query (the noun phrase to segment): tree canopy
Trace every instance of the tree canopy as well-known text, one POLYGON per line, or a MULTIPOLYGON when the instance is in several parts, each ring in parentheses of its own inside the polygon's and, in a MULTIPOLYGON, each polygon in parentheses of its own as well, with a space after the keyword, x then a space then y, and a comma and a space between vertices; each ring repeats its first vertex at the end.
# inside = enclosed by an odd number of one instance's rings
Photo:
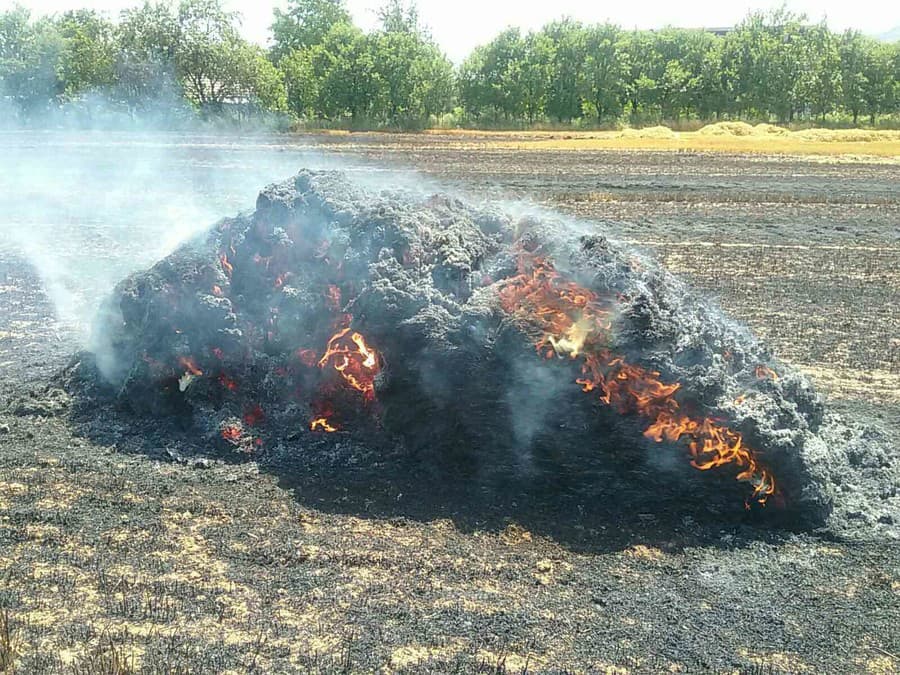
POLYGON ((98 94, 130 114, 188 106, 205 117, 239 109, 241 115, 284 114, 310 124, 421 127, 452 111, 455 122, 473 125, 516 125, 542 122, 592 124, 676 122, 680 120, 745 119, 788 123, 797 121, 900 122, 900 43, 880 43, 853 30, 839 33, 785 9, 752 13, 725 34, 672 28, 649 31, 626 30, 609 23, 588 25, 567 17, 527 33, 510 27, 471 53, 457 68, 450 63, 421 21, 414 1, 387 0, 378 12, 379 26, 367 34, 354 25, 343 0, 288 0, 287 8, 274 10, 271 47, 266 50, 241 38, 239 14, 227 11, 220 0, 147 1, 112 18, 92 10, 75 10, 39 19, 20 6, 0 13, 0 110, 23 121, 98 94))

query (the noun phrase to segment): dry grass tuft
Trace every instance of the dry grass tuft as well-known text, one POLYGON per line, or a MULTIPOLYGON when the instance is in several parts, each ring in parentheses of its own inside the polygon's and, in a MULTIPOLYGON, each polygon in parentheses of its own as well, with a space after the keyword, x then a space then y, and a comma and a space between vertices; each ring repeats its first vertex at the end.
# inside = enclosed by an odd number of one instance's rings
POLYGON ((900 131, 810 129, 795 131, 769 124, 750 125, 744 122, 720 122, 706 126, 696 131, 679 132, 659 126, 642 129, 626 129, 622 131, 574 131, 562 133, 538 132, 477 132, 460 130, 429 133, 452 137, 458 147, 527 150, 628 150, 718 152, 776 155, 812 155, 850 158, 854 161, 864 161, 869 158, 886 158, 889 162, 900 161, 900 131))
POLYGON ((118 643, 108 634, 104 634, 98 644, 72 665, 72 675, 133 675, 137 670, 134 652, 126 649, 124 645, 118 643))
POLYGON ((675 132, 667 127, 661 126, 654 126, 641 129, 624 129, 619 136, 622 138, 638 138, 661 139, 675 139, 675 132))
POLYGON ((21 640, 13 629, 11 617, 8 609, 3 609, 0 613, 0 675, 11 675, 16 672, 16 668, 15 663, 21 649, 21 640))
POLYGON ((739 121, 728 121, 709 124, 699 129, 696 133, 702 136, 752 136, 756 134, 755 128, 751 125, 745 122, 739 121))

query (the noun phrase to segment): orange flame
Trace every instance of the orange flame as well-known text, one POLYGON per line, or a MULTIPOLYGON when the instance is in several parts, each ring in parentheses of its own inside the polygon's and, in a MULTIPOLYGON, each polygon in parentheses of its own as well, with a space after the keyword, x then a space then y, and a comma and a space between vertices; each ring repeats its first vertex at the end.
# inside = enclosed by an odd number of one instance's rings
POLYGON ((325 353, 318 362, 319 368, 325 368, 331 365, 343 378, 349 386, 363 393, 367 401, 374 400, 374 380, 380 370, 378 354, 374 349, 367 345, 363 336, 357 332, 350 332, 350 328, 346 327, 340 330, 330 338, 325 353))
POLYGON ((203 372, 197 365, 193 357, 180 357, 179 360, 180 365, 184 367, 190 373, 195 376, 202 376, 203 372))
POLYGON ((227 254, 223 253, 220 256, 220 261, 223 269, 227 277, 231 279, 233 271, 233 266, 228 259, 227 254))
POLYGON ((274 282, 274 289, 281 289, 284 285, 288 277, 288 273, 280 273, 276 278, 274 282))
POLYGON ((311 431, 321 430, 327 433, 330 433, 338 431, 338 429, 330 424, 327 418, 322 417, 312 420, 309 427, 311 431))
POLYGON ((762 504, 777 491, 771 471, 757 460, 756 453, 745 445, 741 434, 708 418, 697 420, 682 412, 675 394, 680 388, 680 383, 666 383, 660 379, 660 373, 629 363, 608 349, 611 306, 595 293, 563 278, 550 262, 533 255, 523 255, 519 264, 519 274, 504 283, 499 292, 502 307, 509 313, 524 318, 543 331, 535 343, 538 352, 549 358, 557 357, 582 358, 582 376, 576 380, 585 392, 598 392, 600 400, 620 412, 637 414, 651 421, 643 435, 657 442, 687 440, 692 466, 702 471, 732 463, 738 470, 737 479, 751 483, 754 498, 762 504))
POLYGON ((758 379, 763 379, 768 378, 776 382, 779 380, 779 377, 776 372, 775 372, 766 366, 762 364, 756 366, 755 370, 755 374, 758 379))
POLYGON ((212 285, 212 294, 217 297, 221 297, 223 296, 223 292, 220 286, 216 285, 212 285))

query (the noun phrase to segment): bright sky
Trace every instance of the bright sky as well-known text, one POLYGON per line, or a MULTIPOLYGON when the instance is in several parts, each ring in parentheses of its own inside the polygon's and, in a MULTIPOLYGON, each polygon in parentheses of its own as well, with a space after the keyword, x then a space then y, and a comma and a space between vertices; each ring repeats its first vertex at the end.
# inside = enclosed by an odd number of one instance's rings
MULTIPOLYGON (((546 2, 523 0, 418 0, 420 17, 431 29, 432 34, 453 61, 458 62, 475 46, 488 41, 505 27, 516 26, 526 29, 538 28, 547 22, 565 15, 587 22, 611 21, 627 28, 654 28, 669 25, 680 27, 707 27, 730 26, 738 22, 752 9, 767 9, 781 4, 778 0, 739 2, 712 0, 677 2, 670 0, 604 3, 593 0, 553 0, 546 2)), ((826 16, 833 31, 854 28, 869 34, 878 35, 900 25, 900 2, 885 0, 791 0, 787 3, 790 10, 806 13, 814 21, 826 16)), ((257 0, 253 2, 225 0, 225 4, 242 13, 243 31, 247 39, 266 45, 273 6, 286 6, 286 0, 257 0)), ((18 0, 36 13, 49 13, 77 7, 88 7, 116 14, 123 8, 139 4, 144 0, 18 0)), ((347 4, 357 24, 367 30, 376 24, 376 11, 384 0, 347 0, 347 4)), ((0 8, 6 9, 14 4, 14 0, 0 0, 0 8)))

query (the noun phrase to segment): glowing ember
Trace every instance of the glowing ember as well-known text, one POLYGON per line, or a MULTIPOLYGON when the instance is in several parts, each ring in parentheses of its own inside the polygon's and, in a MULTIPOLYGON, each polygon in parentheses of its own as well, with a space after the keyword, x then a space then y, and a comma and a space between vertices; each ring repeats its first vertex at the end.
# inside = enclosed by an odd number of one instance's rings
POLYGON ((762 364, 756 366, 755 370, 755 374, 758 379, 764 379, 768 378, 772 380, 777 382, 779 380, 779 376, 772 370, 766 366, 762 364))
POLYGON ((244 413, 243 418, 244 423, 250 426, 256 426, 263 423, 265 420, 265 414, 260 405, 255 405, 244 413))
POLYGON ((238 386, 236 382, 223 373, 219 375, 218 381, 222 386, 230 391, 234 392, 238 390, 238 386))
POLYGON ((320 430, 325 432, 330 433, 338 431, 338 429, 330 424, 327 418, 323 418, 314 419, 310 424, 310 430, 315 431, 320 430))
POLYGON ((276 278, 273 285, 275 289, 281 289, 284 285, 289 275, 288 273, 280 273, 276 278))
POLYGON ((500 290, 501 303, 505 311, 523 317, 543 332, 536 342, 537 351, 547 357, 582 358, 582 376, 576 380, 585 392, 597 392, 600 400, 622 413, 633 413, 651 421, 643 435, 657 442, 687 440, 692 467, 703 470, 731 464, 738 469, 737 479, 753 485, 753 498, 762 504, 776 492, 775 481, 769 470, 756 460, 756 453, 745 445, 741 435, 709 418, 696 419, 683 412, 675 395, 681 384, 662 382, 659 373, 627 362, 608 348, 611 305, 595 293, 563 278, 549 262, 533 255, 523 255, 519 264, 519 274, 503 284, 500 290))
POLYGON ((221 297, 223 296, 223 292, 220 286, 216 285, 213 285, 212 290, 212 294, 217 297, 221 297))
POLYGON ((222 438, 232 443, 237 444, 239 443, 242 435, 242 429, 236 425, 228 425, 222 429, 221 434, 222 438))
POLYGON ((233 271, 233 267, 230 263, 228 259, 227 254, 222 253, 219 258, 223 269, 228 278, 231 279, 233 271))
POLYGON ((333 335, 329 341, 325 353, 318 362, 320 368, 332 367, 341 374, 346 384, 363 393, 366 400, 374 400, 374 380, 380 370, 379 359, 376 351, 366 344, 364 337, 359 332, 352 332, 349 327, 342 329, 333 335))

